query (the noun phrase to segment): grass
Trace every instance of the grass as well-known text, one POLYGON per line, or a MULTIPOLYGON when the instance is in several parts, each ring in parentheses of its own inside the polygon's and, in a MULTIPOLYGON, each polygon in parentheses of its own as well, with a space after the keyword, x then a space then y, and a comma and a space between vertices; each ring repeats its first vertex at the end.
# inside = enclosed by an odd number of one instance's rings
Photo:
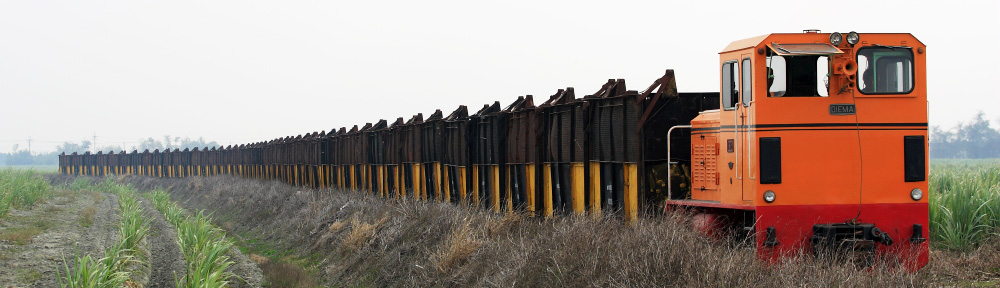
POLYGON ((41 273, 36 270, 20 270, 17 277, 20 282, 25 283, 33 283, 43 278, 43 277, 42 273, 41 273))
POLYGON ((60 280, 60 287, 82 288, 101 287, 120 287, 124 286, 129 277, 127 272, 121 271, 128 259, 121 253, 115 253, 114 249, 109 248, 105 253, 105 257, 99 259, 95 259, 88 255, 74 258, 72 267, 68 264, 64 262, 64 268, 66 272, 65 278, 60 280))
POLYGON ((342 249, 347 252, 355 251, 360 248, 375 235, 375 233, 388 219, 388 217, 382 217, 382 218, 371 223, 362 222, 359 218, 352 218, 351 223, 351 230, 347 237, 342 241, 342 249))
POLYGON ((451 269, 464 261, 473 253, 478 250, 482 243, 477 239, 473 229, 469 228, 471 223, 467 222, 455 228, 446 243, 431 257, 437 261, 437 267, 441 272, 446 273, 451 269))
POLYGON ((31 170, 0 169, 0 217, 5 217, 11 208, 18 209, 31 207, 49 197, 51 191, 51 187, 46 179, 43 178, 41 173, 31 170))
POLYGON ((269 259, 260 257, 264 259, 254 259, 268 280, 264 287, 311 287, 311 279, 307 272, 297 265, 284 261, 273 261, 269 259))
POLYGON ((54 173, 58 171, 59 167, 58 165, 9 165, 2 167, 5 169, 17 170, 28 171, 33 171, 47 173, 54 173))
POLYGON ((27 245, 36 235, 40 234, 43 230, 38 227, 15 227, 13 228, 9 228, 0 233, 0 241, 10 242, 16 245, 27 245))
POLYGON ((959 161, 953 160, 937 161, 932 162, 929 191, 931 232, 935 245, 941 248, 959 251, 971 251, 986 241, 996 239, 1000 230, 1000 161, 983 160, 969 161, 959 161))
MULTIPOLYGON (((389 201, 360 193, 325 190, 313 191, 272 182, 224 177, 205 179, 160 179, 145 177, 124 177, 124 181, 146 190, 169 188, 170 197, 192 200, 185 203, 194 209, 210 209, 219 217, 242 225, 232 225, 230 233, 248 235, 246 243, 265 248, 274 255, 297 251, 292 257, 303 259, 319 255, 319 259, 301 265, 321 286, 408 287, 445 286, 479 287, 492 286, 549 287, 556 286, 585 287, 599 286, 634 287, 691 286, 701 287, 868 286, 932 286, 959 287, 997 283, 1000 274, 1000 245, 988 237, 994 233, 983 227, 985 235, 975 247, 963 253, 944 246, 934 227, 930 265, 915 273, 894 269, 889 264, 860 267, 855 263, 801 255, 775 263, 760 261, 752 247, 723 240, 707 239, 690 227, 690 219, 681 215, 642 216, 634 225, 622 225, 621 219, 610 215, 597 219, 569 216, 543 219, 512 214, 504 215, 452 205, 414 201, 389 201)), ((961 200, 951 204, 935 199, 959 190, 958 186, 949 187, 934 177, 952 169, 935 162, 932 166, 930 201, 938 209, 959 210, 961 200)), ((979 174, 968 172, 970 178, 980 182, 997 183, 988 176, 998 174, 991 171, 979 174)), ((941 214, 933 214, 935 226, 943 223, 941 214)), ((969 171, 979 171, 992 166, 980 166, 969 171)), ((980 222, 988 222, 991 216, 982 216, 980 222)), ((977 192, 978 197, 988 197, 989 193, 977 192)), ((954 170, 950 175, 965 175, 954 170)))
MULTIPOLYGON (((252 236, 246 233, 248 237, 234 237, 237 239, 243 238, 238 243, 239 249, 251 259, 255 263, 261 271, 264 277, 263 287, 317 287, 313 277, 303 266, 311 266, 323 257, 319 255, 305 259, 294 257, 294 249, 290 250, 278 251, 268 243, 252 236)), ((348 224, 344 222, 339 222, 331 225, 331 229, 340 229, 348 224)))
POLYGON ((95 206, 88 206, 82 210, 78 222, 83 227, 88 227, 92 226, 94 221, 93 218, 97 211, 95 206))
MULTIPOLYGON (((79 178, 69 187, 76 191, 89 190, 115 194, 119 198, 118 207, 121 217, 118 227, 118 241, 106 249, 102 258, 95 259, 88 255, 74 257, 72 267, 64 261, 65 277, 60 278, 60 287, 131 287, 137 284, 130 280, 130 272, 139 269, 147 263, 148 253, 142 250, 141 244, 149 231, 149 225, 146 219, 141 215, 142 211, 135 188, 129 185, 118 184, 109 178, 95 185, 85 178, 79 178), (84 179, 85 183, 79 179, 84 179)), ((81 216, 81 224, 85 223, 84 217, 92 224, 93 211, 88 218, 86 208, 81 216)))
POLYGON ((182 279, 175 279, 175 286, 180 287, 227 287, 235 276, 226 269, 235 263, 227 255, 229 250, 233 247, 233 242, 225 238, 225 232, 211 224, 210 216, 201 211, 194 215, 188 216, 182 208, 174 202, 170 201, 169 195, 162 191, 153 191, 146 194, 148 198, 152 199, 155 208, 163 214, 168 221, 177 228, 178 243, 187 263, 187 273, 182 279))

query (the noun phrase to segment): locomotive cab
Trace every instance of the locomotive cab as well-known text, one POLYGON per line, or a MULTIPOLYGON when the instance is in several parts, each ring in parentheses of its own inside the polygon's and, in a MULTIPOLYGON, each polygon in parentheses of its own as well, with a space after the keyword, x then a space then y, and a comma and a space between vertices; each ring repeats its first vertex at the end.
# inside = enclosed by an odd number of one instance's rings
POLYGON ((882 255, 901 255, 907 267, 916 269, 926 265, 928 256, 927 159, 927 119, 925 46, 910 34, 826 33, 808 31, 804 33, 766 35, 733 42, 720 53, 720 109, 701 112, 691 123, 691 189, 687 195, 673 195, 668 205, 694 207, 717 219, 740 225, 755 235, 759 256, 771 258, 801 250, 816 251, 826 248, 869 251, 882 255))

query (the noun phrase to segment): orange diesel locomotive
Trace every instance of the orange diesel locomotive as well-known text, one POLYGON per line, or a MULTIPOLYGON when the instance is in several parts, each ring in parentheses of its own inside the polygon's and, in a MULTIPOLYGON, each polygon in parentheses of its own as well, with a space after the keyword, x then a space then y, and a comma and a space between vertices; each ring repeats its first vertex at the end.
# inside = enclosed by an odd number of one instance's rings
POLYGON ((711 228, 724 223, 737 224, 755 235, 758 254, 764 258, 772 258, 795 251, 815 251, 826 248, 871 251, 884 255, 898 255, 914 270, 926 265, 928 258, 927 146, 926 47, 911 34, 827 33, 808 29, 803 33, 766 35, 733 42, 720 53, 720 109, 701 112, 690 124, 691 132, 691 187, 689 195, 670 195, 667 207, 688 206, 703 211, 699 218, 711 228))

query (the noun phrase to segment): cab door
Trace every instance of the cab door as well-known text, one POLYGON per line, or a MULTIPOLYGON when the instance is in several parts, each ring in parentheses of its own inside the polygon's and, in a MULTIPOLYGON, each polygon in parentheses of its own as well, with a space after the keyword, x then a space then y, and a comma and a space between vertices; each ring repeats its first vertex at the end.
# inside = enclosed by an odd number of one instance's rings
POLYGON ((742 118, 743 109, 740 99, 740 59, 726 57, 722 62, 721 71, 720 96, 721 100, 719 121, 720 126, 718 141, 720 148, 720 154, 717 158, 721 196, 720 201, 731 203, 739 201, 742 197, 743 189, 743 157, 744 153, 742 148, 743 142, 739 139, 744 125, 742 118))

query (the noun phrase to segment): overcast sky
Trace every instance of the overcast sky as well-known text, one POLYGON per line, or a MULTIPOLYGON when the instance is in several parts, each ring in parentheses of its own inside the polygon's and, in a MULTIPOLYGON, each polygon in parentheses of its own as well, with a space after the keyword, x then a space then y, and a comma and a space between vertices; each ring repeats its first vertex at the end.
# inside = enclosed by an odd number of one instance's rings
POLYGON ((1000 61, 988 51, 1000 46, 999 1, 853 1, 823 2, 741 1, 730 3, 702 1, 583 2, 505 1, 491 4, 483 1, 110 1, 40 1, 0 0, 0 151, 8 152, 14 143, 26 148, 29 136, 36 152, 50 150, 63 141, 89 140, 96 133, 98 145, 134 145, 139 138, 169 135, 214 140, 225 146, 397 118, 442 109, 446 114, 463 104, 475 110, 498 99, 505 106, 521 95, 531 94, 543 100, 560 88, 575 87, 578 96, 593 93, 609 78, 625 78, 630 90, 643 90, 667 69, 676 70, 678 90, 685 92, 718 91, 718 52, 732 41, 770 33, 820 29, 824 32, 909 32, 927 45, 930 124, 951 127, 982 110, 995 126, 1000 125, 1000 94, 995 89, 1000 61))

